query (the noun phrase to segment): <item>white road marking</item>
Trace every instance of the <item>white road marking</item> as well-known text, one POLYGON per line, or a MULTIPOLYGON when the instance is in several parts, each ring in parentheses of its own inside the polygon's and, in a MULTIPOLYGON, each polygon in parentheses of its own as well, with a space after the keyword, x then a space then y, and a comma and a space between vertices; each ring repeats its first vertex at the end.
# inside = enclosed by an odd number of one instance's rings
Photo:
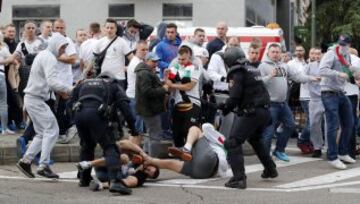
POLYGON ((360 188, 334 188, 330 189, 330 192, 333 193, 354 193, 359 194, 360 192, 360 188))
POLYGON ((347 170, 339 171, 319 176, 301 180, 277 186, 275 187, 279 188, 296 188, 310 186, 316 186, 321 185, 334 183, 343 180, 355 177, 360 176, 360 166, 359 168, 355 168, 347 170))
MULTIPOLYGON (((322 185, 310 187, 304 187, 288 189, 274 188, 248 188, 244 190, 248 191, 253 191, 274 192, 300 192, 305 191, 322 189, 347 186, 356 185, 360 185, 360 181, 355 181, 351 182, 348 182, 333 184, 322 185)), ((225 188, 227 187, 219 186, 215 186, 193 185, 184 185, 153 183, 145 183, 144 186, 155 187, 161 187, 192 188, 199 189, 220 190, 238 190, 240 189, 225 188)), ((0 179, 11 180, 21 180, 33 182, 53 182, 55 183, 60 182, 77 183, 78 181, 79 180, 71 179, 65 179, 53 180, 42 178, 33 178, 35 179, 22 177, 6 176, 1 176, 0 174, 0 179)))

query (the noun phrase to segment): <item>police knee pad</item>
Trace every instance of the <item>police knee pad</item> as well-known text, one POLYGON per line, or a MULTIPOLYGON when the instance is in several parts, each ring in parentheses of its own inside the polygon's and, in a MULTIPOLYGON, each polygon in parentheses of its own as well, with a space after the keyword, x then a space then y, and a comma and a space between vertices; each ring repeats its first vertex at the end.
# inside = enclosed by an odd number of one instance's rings
POLYGON ((225 139, 224 145, 225 149, 231 154, 236 153, 242 153, 242 144, 237 141, 236 139, 227 139, 226 141, 225 139))

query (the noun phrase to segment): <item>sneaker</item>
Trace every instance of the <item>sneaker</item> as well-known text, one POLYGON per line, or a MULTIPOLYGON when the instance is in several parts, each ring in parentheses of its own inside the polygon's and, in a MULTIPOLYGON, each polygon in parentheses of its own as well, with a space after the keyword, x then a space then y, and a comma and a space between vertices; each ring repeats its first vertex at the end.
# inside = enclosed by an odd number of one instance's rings
POLYGON ((74 125, 68 129, 66 133, 66 140, 65 142, 69 143, 74 137, 78 136, 78 132, 76 126, 74 125))
POLYGON ((273 154, 276 158, 283 161, 288 162, 290 161, 288 156, 285 152, 275 151, 274 150, 273 154))
POLYGON ((244 189, 247 187, 246 178, 244 179, 236 179, 235 177, 231 177, 229 181, 225 183, 225 187, 231 188, 235 188, 244 189))
POLYGON ((35 176, 32 172, 31 168, 31 164, 26 163, 20 160, 19 161, 16 165, 19 170, 28 177, 31 178, 35 178, 35 176))
POLYGON ((329 161, 329 163, 330 165, 337 169, 343 170, 347 168, 347 166, 341 161, 339 160, 341 159, 335 159, 337 160, 329 161))
POLYGON ((59 175, 58 175, 51 170, 50 167, 46 166, 48 167, 44 167, 38 170, 37 169, 37 173, 39 176, 51 179, 59 179, 59 175))
POLYGON ((299 143, 298 145, 297 143, 297 146, 301 151, 303 154, 308 154, 312 153, 311 148, 310 150, 309 145, 305 144, 303 144, 299 143))
POLYGON ((66 139, 67 141, 66 136, 64 133, 63 135, 59 135, 57 142, 57 143, 62 144, 66 144, 66 139))
POLYGON ((132 192, 132 190, 124 185, 122 182, 111 182, 110 184, 109 191, 113 193, 119 193, 123 195, 130 195, 132 192))
POLYGON ((192 158, 191 151, 187 149, 184 147, 180 148, 174 147, 169 147, 168 150, 168 152, 174 156, 179 158, 184 161, 188 161, 192 160, 192 158))
POLYGON ((26 147, 27 143, 26 145, 26 141, 24 137, 22 136, 21 136, 17 138, 16 143, 16 147, 17 155, 18 159, 21 159, 25 153, 27 148, 26 147))
POLYGON ((276 178, 278 176, 278 172, 277 172, 276 168, 272 168, 268 169, 264 169, 262 175, 261 173, 261 177, 264 179, 271 178, 276 178))
POLYGON ((90 169, 92 167, 90 162, 88 161, 82 161, 75 164, 75 165, 77 168, 79 172, 81 172, 85 170, 86 169, 90 169))
POLYGON ((342 161, 346 163, 352 164, 356 163, 356 160, 355 160, 348 155, 342 155, 344 156, 338 155, 338 158, 342 161))
POLYGON ((314 150, 313 154, 312 155, 313 158, 320 158, 322 155, 322 151, 320 150, 314 150))
POLYGON ((3 133, 1 134, 6 135, 12 135, 17 134, 15 132, 9 129, 7 129, 1 132, 3 133))
POLYGON ((103 187, 101 182, 93 180, 91 180, 89 184, 89 189, 93 191, 99 191, 103 190, 103 187))

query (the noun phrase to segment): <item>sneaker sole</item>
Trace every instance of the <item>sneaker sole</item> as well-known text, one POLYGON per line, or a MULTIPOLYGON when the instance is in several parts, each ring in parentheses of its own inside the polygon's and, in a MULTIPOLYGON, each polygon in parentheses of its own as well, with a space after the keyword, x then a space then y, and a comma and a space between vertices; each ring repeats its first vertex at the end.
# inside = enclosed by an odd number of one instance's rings
POLYGON ((29 178, 35 178, 35 176, 30 174, 26 171, 18 164, 16 164, 16 167, 25 175, 29 178))
POLYGON ((56 178, 47 177, 43 175, 36 173, 36 175, 42 178, 43 178, 56 181, 60 179, 60 177, 56 178))
POLYGON ((192 160, 192 155, 191 155, 187 153, 185 153, 177 148, 170 148, 172 147, 168 148, 168 152, 174 156, 179 158, 184 161, 188 161, 192 160))
POLYGON ((110 192, 116 195, 117 194, 125 195, 129 195, 133 192, 132 191, 131 189, 124 189, 120 191, 116 191, 116 190, 109 189, 110 192))

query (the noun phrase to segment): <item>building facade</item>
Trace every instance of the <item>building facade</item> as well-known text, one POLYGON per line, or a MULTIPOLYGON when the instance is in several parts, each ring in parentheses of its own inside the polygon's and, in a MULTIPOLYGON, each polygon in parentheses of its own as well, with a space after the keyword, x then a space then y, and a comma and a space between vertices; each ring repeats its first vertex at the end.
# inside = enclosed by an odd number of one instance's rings
POLYGON ((37 22, 46 19, 53 20, 57 18, 63 18, 67 24, 67 34, 72 37, 78 28, 86 28, 92 22, 104 22, 106 18, 112 17, 120 21, 126 20, 134 18, 139 21, 147 23, 151 25, 156 25, 162 21, 170 21, 175 22, 180 26, 215 26, 218 21, 226 21, 229 26, 234 26, 239 27, 255 25, 266 25, 267 23, 276 21, 276 0, 3 0, 2 10, 0 14, 0 25, 4 25, 8 23, 13 22, 19 30, 26 20, 33 20, 37 22))

